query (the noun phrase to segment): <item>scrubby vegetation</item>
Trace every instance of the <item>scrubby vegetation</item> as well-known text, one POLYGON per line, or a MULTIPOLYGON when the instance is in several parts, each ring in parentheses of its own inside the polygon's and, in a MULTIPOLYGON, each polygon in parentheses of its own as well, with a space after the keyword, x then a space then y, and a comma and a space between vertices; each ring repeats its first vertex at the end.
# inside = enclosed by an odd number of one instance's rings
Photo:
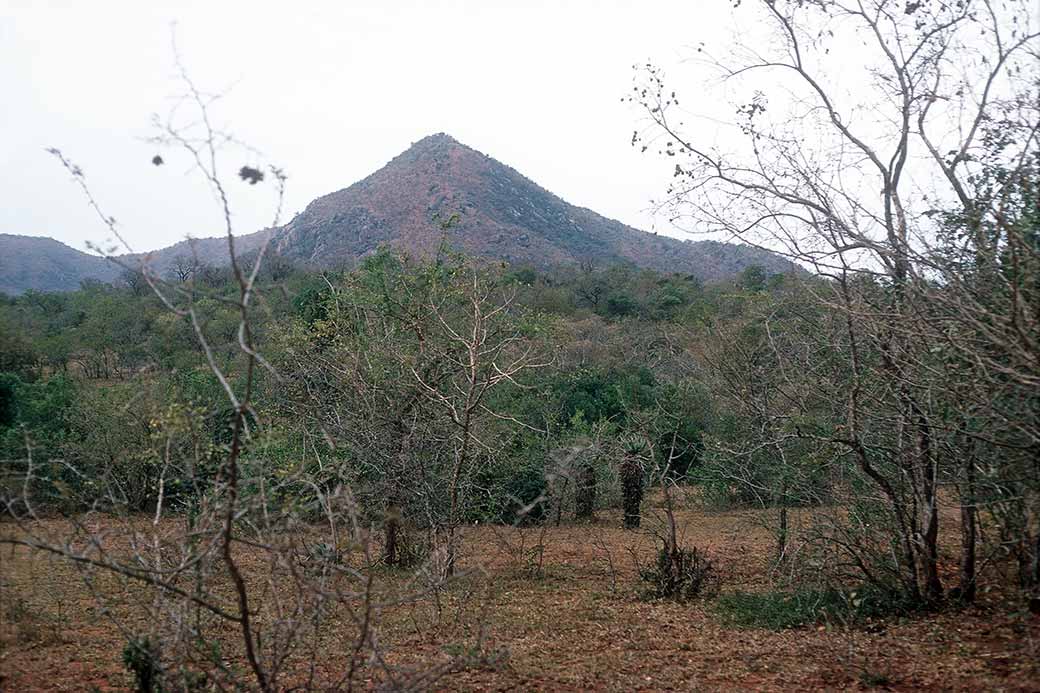
POLYGON ((716 605, 718 612, 726 621, 742 627, 766 628, 776 631, 821 623, 839 626, 861 625, 870 620, 909 613, 918 605, 901 603, 899 596, 880 592, 875 588, 857 589, 849 587, 845 589, 825 588, 806 588, 756 593, 734 591, 720 597, 716 605))
MULTIPOLYGON (((826 3, 762 3, 761 11, 775 26, 779 55, 767 60, 753 50, 728 75, 785 66, 816 106, 795 112, 819 136, 825 156, 803 156, 791 143, 791 116, 774 122, 760 95, 737 110, 749 148, 742 158, 717 157, 668 119, 679 99, 652 65, 645 68, 633 96, 651 122, 632 142, 656 142, 678 162, 668 208, 737 237, 769 241, 815 271, 774 274, 755 266, 719 283, 622 265, 536 268, 459 255, 449 242, 456 214, 431 215, 436 252, 408 254, 383 246, 338 271, 297 266, 265 245, 236 254, 228 184, 217 174, 218 145, 234 140, 211 127, 206 101, 185 76, 196 118, 162 124, 156 143, 190 156, 222 204, 231 264, 224 270, 184 255, 160 274, 146 264, 128 267, 117 286, 91 282, 66 294, 29 293, 0 301, 0 537, 11 572, 2 585, 15 644, 42 640, 42 623, 54 623, 87 622, 97 610, 114 628, 103 635, 105 655, 138 690, 428 688, 439 685, 559 687, 578 684, 552 662, 600 661, 635 689, 658 667, 656 684, 791 685, 795 669, 802 687, 901 682, 908 687, 989 687, 1036 680, 1037 613, 1040 609, 1040 488, 1037 348, 1040 260, 1035 82, 1021 80, 1016 51, 1036 44, 1016 27, 1014 2, 981 25, 1010 81, 999 100, 969 98, 945 60, 966 50, 957 33, 982 22, 969 3, 879 3, 888 13, 826 3), (849 22, 870 29, 894 78, 880 80, 878 104, 902 103, 881 140, 856 137, 806 60, 805 30, 833 25, 813 36, 837 38, 849 22), (931 113, 942 85, 977 112, 958 147, 945 155, 933 139, 931 113), (54 560, 46 575, 77 576, 94 606, 84 608, 80 591, 58 590, 54 609, 28 609, 42 560, 54 560), (944 189, 929 198, 900 178, 914 140, 944 189), (799 653, 780 679, 759 668, 760 646, 799 653), (978 664, 985 650, 1000 646, 1001 664, 978 664), (902 64, 886 46, 918 45, 902 64), (796 641, 763 630, 803 629, 796 641)), ((282 171, 248 166, 242 181, 273 186, 281 209, 282 171)), ((97 207, 79 166, 51 151, 97 207)))
MULTIPOLYGON (((725 434, 719 408, 685 360, 714 321, 745 316, 758 304, 779 302, 804 291, 805 278, 774 276, 768 289, 750 290, 743 280, 705 287, 688 278, 623 268, 561 270, 553 274, 488 267, 445 250, 435 261, 415 262, 386 250, 371 257, 358 269, 314 274, 298 268, 276 282, 260 274, 266 302, 250 328, 273 371, 255 374, 254 417, 263 422, 262 439, 243 454, 275 475, 292 473, 291 465, 320 463, 331 479, 352 479, 362 497, 395 506, 405 525, 449 511, 436 505, 449 496, 434 486, 445 472, 431 467, 427 478, 414 462, 420 456, 432 465, 454 461, 452 426, 480 427, 480 444, 459 474, 468 498, 456 511, 467 522, 539 521, 573 515, 585 519, 623 497, 629 525, 638 527, 644 485, 657 483, 666 468, 669 483, 713 479, 703 461, 707 437, 725 434), (484 342, 476 374, 466 374, 459 364, 476 321, 500 342, 484 342), (597 300, 590 286, 610 286, 610 296, 633 307, 630 315, 617 315, 615 302, 597 300), (454 396, 473 387, 477 406, 454 396), (471 313, 477 299, 486 301, 486 315, 471 313)), ((0 304, 0 318, 17 338, 4 352, 2 441, 10 482, 29 461, 62 461, 51 474, 33 478, 35 497, 71 511, 96 506, 92 485, 118 468, 119 498, 108 498, 111 509, 154 510, 161 477, 166 503, 176 503, 205 470, 165 466, 178 444, 203 449, 208 460, 229 443, 229 417, 220 383, 211 376, 188 319, 175 317, 155 294, 130 287, 93 284, 66 294, 28 293, 0 304)), ((238 346, 235 307, 224 300, 234 294, 230 272, 203 282, 185 278, 211 357, 235 383, 238 346)))
MULTIPOLYGON (((247 534, 256 523, 276 522, 280 532, 335 520, 336 531, 314 534, 289 553, 308 582, 389 569, 426 576, 446 597, 474 566, 465 544, 472 524, 501 527, 497 550, 511 556, 523 580, 552 575, 553 528, 587 526, 586 542, 622 593, 690 604, 719 599, 707 612, 722 623, 779 630, 825 623, 857 628, 928 606, 908 593, 890 551, 890 519, 863 471, 849 460, 846 449, 820 434, 845 415, 833 403, 850 382, 842 361, 841 315, 813 298, 830 287, 826 279, 746 274, 731 282, 704 286, 685 278, 623 268, 565 270, 552 274, 484 266, 446 250, 434 260, 419 263, 383 250, 354 270, 313 274, 300 268, 259 285, 268 300, 251 325, 255 342, 271 369, 254 373, 249 439, 240 440, 239 518, 247 534), (733 566, 676 537, 673 512, 692 503, 715 512, 744 508, 772 535, 772 548, 759 556, 760 570, 775 577, 766 592, 731 579, 733 566), (622 544, 594 548, 603 522, 658 537, 655 550, 641 549, 630 579, 622 544), (636 308, 622 315, 588 288, 601 284, 636 308)), ((1 431, 8 510, 21 523, 56 513, 117 518, 182 518, 192 532, 218 532, 209 524, 236 436, 233 410, 191 336, 191 327, 148 292, 93 284, 68 294, 28 294, 2 303, 0 317, 20 338, 5 350, 1 431)), ((213 677, 212 644, 200 641, 187 669, 169 633, 151 626, 127 644, 127 660, 139 684, 213 677)), ((189 277, 180 285, 197 307, 210 355, 235 389, 242 386, 233 306, 216 299, 234 294, 234 280, 227 276, 200 289, 189 277)), ((977 472, 974 483, 994 500, 986 518, 1015 512, 996 467, 991 477, 977 472)), ((998 526, 979 537, 983 552, 1011 557, 1028 546, 1008 540, 1010 528, 998 526)), ((981 588, 1007 595, 1003 557, 988 564, 981 588)), ((64 549, 84 560, 103 558, 72 546, 90 538, 78 521, 64 549)), ((943 504, 958 504, 956 467, 943 480, 943 504)), ((114 532, 132 544, 150 531, 114 532)))

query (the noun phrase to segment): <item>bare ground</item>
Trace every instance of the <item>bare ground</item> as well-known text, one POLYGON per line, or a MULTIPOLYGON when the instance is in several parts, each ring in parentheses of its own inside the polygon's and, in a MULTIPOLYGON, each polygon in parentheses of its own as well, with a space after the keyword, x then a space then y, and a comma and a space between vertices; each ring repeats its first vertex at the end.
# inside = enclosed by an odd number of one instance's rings
MULTIPOLYGON (((468 575, 443 594, 382 611, 379 641, 392 662, 420 667, 449 662, 461 652, 472 652, 469 662, 440 676, 432 687, 441 690, 635 691, 640 690, 818 690, 882 688, 892 690, 1040 690, 1040 619, 1021 612, 1002 589, 985 593, 976 607, 890 619, 863 628, 824 624, 779 632, 725 626, 711 603, 646 602, 638 596, 637 562, 648 560, 654 549, 652 536, 618 529, 619 518, 605 514, 593 525, 520 530, 485 527, 467 528, 463 566, 468 575)), ((133 681, 120 662, 126 631, 141 626, 140 594, 114 580, 102 609, 75 567, 59 558, 6 547, 0 556, 0 691, 47 691, 128 690, 133 681)), ((769 586, 768 562, 773 548, 771 536, 756 524, 754 513, 688 511, 678 513, 686 543, 707 549, 724 574, 724 590, 762 590, 769 586)), ((355 630, 332 624, 324 636, 318 679, 328 681, 342 674, 355 630)), ((402 577, 385 574, 385 589, 393 590, 402 577)), ((261 569, 255 556, 244 556, 247 570, 261 569)), ((956 565, 952 546, 945 557, 948 571, 956 565)))

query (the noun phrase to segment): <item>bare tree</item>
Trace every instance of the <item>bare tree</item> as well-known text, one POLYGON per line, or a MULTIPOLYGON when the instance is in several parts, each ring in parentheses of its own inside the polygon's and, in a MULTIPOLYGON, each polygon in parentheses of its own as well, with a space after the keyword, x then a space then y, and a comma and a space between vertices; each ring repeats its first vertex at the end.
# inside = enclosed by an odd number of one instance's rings
POLYGON ((129 268, 124 270, 120 275, 120 280, 134 296, 139 296, 148 290, 148 286, 147 281, 143 273, 139 270, 129 268))
POLYGON ((522 329, 507 318, 516 293, 501 295, 498 286, 483 279, 477 268, 470 268, 467 280, 462 284, 463 304, 457 311, 442 297, 433 298, 429 306, 446 338, 434 357, 439 361, 449 364, 454 372, 446 386, 439 386, 414 368, 412 373, 427 398, 445 410, 455 427, 447 485, 448 505, 446 518, 437 529, 441 536, 446 574, 452 574, 457 559, 464 508, 464 489, 472 470, 474 458, 488 448, 481 438, 480 420, 495 415, 485 404, 487 396, 492 389, 503 383, 515 383, 515 378, 524 370, 541 365, 535 358, 534 347, 525 340, 522 329))
POLYGON ((350 473, 358 475, 369 507, 383 507, 384 561, 394 566, 421 558, 438 585, 454 573, 461 540, 461 525, 474 511, 474 476, 493 465, 511 431, 527 424, 495 410, 488 402, 489 393, 503 386, 525 387, 517 378, 525 371, 539 366, 540 341, 526 332, 512 288, 503 284, 497 274, 445 251, 433 261, 419 263, 385 250, 368 259, 357 273, 328 284, 320 311, 324 319, 302 327, 291 353, 289 390, 306 390, 289 398, 294 402, 304 396, 314 404, 304 410, 315 425, 328 433, 335 446, 351 457, 350 473))
MULTIPOLYGON (((139 594, 145 632, 131 619, 112 616, 113 624, 124 632, 144 681, 177 688, 251 689, 269 691, 292 689, 353 690, 365 669, 394 689, 427 687, 447 666, 409 672, 392 667, 383 657, 376 634, 379 605, 374 590, 373 557, 348 480, 304 464, 279 476, 272 474, 263 447, 271 426, 253 404, 260 369, 276 383, 281 376, 261 353, 255 331, 259 276, 267 247, 263 246, 249 266, 238 260, 230 190, 221 174, 226 149, 235 140, 210 124, 213 96, 199 90, 181 67, 186 97, 168 121, 157 121, 157 142, 188 158, 220 202, 235 294, 216 292, 199 301, 206 288, 165 283, 145 265, 140 274, 170 312, 191 326, 206 367, 226 400, 215 414, 171 405, 151 422, 159 478, 151 516, 139 516, 120 489, 119 469, 83 484, 81 497, 67 501, 74 510, 57 523, 42 522, 41 487, 47 487, 46 465, 34 459, 31 444, 17 486, 5 484, 2 509, 17 531, 4 531, 0 543, 59 556, 79 567, 86 583, 103 606, 118 595, 139 594), (237 313, 237 357, 228 364, 216 354, 205 327, 207 304, 229 303, 237 313), (338 666, 317 668, 334 651, 338 666)), ((53 150, 107 228, 132 253, 114 219, 98 206, 82 171, 58 150, 53 150)), ((268 168, 276 200, 273 226, 278 223, 286 178, 279 168, 268 168)), ((89 474, 66 461, 68 475, 89 474)), ((400 592, 393 601, 408 599, 400 592)))
POLYGON ((187 282, 196 274, 197 264, 194 258, 184 255, 179 254, 171 261, 169 270, 173 280, 183 283, 187 282))
POLYGON ((834 280, 818 298, 845 315, 848 368, 852 378, 844 398, 845 420, 819 441, 844 447, 885 498, 896 532, 901 585, 909 597, 935 601, 943 594, 938 569, 939 484, 944 475, 939 439, 947 431, 940 415, 941 368, 921 330, 921 287, 934 279, 931 249, 941 230, 936 211, 959 208, 973 230, 981 218, 995 214, 982 173, 991 167, 985 124, 1006 115, 1026 124, 1021 137, 1000 147, 1001 162, 1021 161, 1036 149, 1036 125, 1005 105, 1035 102, 1038 35, 1030 2, 829 2, 760 2, 753 11, 771 28, 766 41, 737 45, 727 57, 713 58, 710 48, 700 53, 728 89, 744 94, 737 108, 740 135, 729 152, 699 138, 680 122, 679 100, 657 68, 647 67, 632 99, 644 107, 651 124, 632 139, 677 159, 668 205, 673 219, 693 219, 701 230, 719 232, 783 252, 834 280), (853 61, 859 68, 858 90, 848 89, 849 76, 834 69, 837 60, 853 61))

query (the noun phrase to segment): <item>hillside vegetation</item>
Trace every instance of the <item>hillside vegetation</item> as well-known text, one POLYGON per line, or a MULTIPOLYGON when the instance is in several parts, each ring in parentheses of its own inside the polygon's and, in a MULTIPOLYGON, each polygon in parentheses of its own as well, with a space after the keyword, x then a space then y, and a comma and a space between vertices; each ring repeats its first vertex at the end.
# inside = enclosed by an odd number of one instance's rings
MULTIPOLYGON (((827 280, 773 274, 752 266, 734 281, 705 285, 690 276, 618 267, 600 270, 487 267, 443 248, 432 260, 416 261, 381 249, 355 270, 321 273, 277 265, 259 274, 257 289, 266 298, 250 325, 253 345, 272 369, 253 372, 248 443, 239 452, 239 499, 244 542, 271 542, 263 523, 306 531, 287 545, 268 549, 290 563, 274 570, 268 579, 265 558, 244 544, 240 560, 251 581, 271 579, 275 592, 259 598, 255 628, 279 628, 274 610, 299 598, 291 594, 294 570, 345 593, 295 646, 340 653, 356 636, 340 619, 390 600, 381 608, 380 650, 388 661, 373 670, 358 663, 358 675, 443 677, 445 686, 635 684, 657 656, 687 662, 670 671, 675 680, 719 686, 754 680, 758 688, 857 684, 875 679, 901 685, 1001 685, 1016 676, 1036 677, 1016 633, 1036 629, 1005 608, 1013 600, 1014 570, 1002 557, 979 576, 985 596, 970 618, 985 623, 986 638, 958 638, 958 654, 893 656, 924 644, 912 635, 927 605, 909 600, 882 547, 891 528, 863 491, 871 482, 843 451, 820 434, 845 416, 839 404, 851 375, 840 366, 849 353, 840 313, 820 307, 814 296, 831 289, 827 280), (765 628, 812 628, 797 647, 843 653, 852 646, 852 659, 808 659, 816 664, 791 668, 786 638, 741 635, 731 623, 765 628), (592 630, 607 629, 595 649, 635 652, 659 640, 651 657, 603 659, 603 670, 567 665, 559 657, 592 630), (667 576, 671 551, 699 550, 707 572, 667 576), (999 648, 1010 669, 976 668, 970 653, 999 648), (581 638, 557 642, 551 634, 566 623, 581 638), (568 614, 550 624, 533 615, 562 609, 568 614), (377 578, 381 597, 356 591, 377 578), (757 594, 777 604, 740 605, 757 594)), ((207 604, 228 604, 218 559, 201 545, 178 560, 189 535, 219 536, 223 466, 239 434, 188 316, 177 317, 144 284, 94 285, 64 295, 32 292, 1 304, 0 455, 7 461, 7 507, 22 520, 3 529, 16 544, 55 545, 83 560, 128 566, 116 590, 103 571, 85 575, 127 629, 148 635, 168 681, 186 675, 167 669, 182 656, 169 648, 201 647, 154 619, 175 618, 176 604, 136 607, 119 597, 145 575, 137 572, 157 541, 178 582, 200 579, 207 604), (25 524, 26 502, 44 516, 58 512, 70 519, 25 524), (184 559, 218 562, 194 577, 184 559), (90 549, 91 536, 100 529, 105 548, 90 549)), ((88 620, 87 597, 69 584, 51 601, 27 579, 39 559, 13 553, 4 601, 23 610, 11 613, 13 682, 30 682, 38 675, 28 651, 60 654, 88 620)), ((234 388, 242 388, 250 374, 242 368, 230 272, 196 274, 180 286, 178 299, 193 307, 210 355, 234 388)), ((75 674, 102 686, 124 686, 119 637, 104 636, 80 662, 75 674)), ((285 668, 280 685, 332 686, 331 680, 353 665, 316 653, 317 669, 285 668)), ((942 572, 956 571, 956 508, 954 477, 944 477, 942 572)), ((991 497, 987 517, 1012 516, 1019 500, 998 468, 976 481, 991 497)), ((214 615, 193 617, 239 672, 246 665, 235 639, 220 635, 214 615)), ((1014 539, 1000 524, 981 536, 984 551, 1014 557, 1014 539)), ((957 459, 956 431, 937 443, 939 454, 957 459)), ((216 681, 227 676, 203 662, 191 666, 216 681)), ((961 616, 936 622, 950 638, 961 616)))

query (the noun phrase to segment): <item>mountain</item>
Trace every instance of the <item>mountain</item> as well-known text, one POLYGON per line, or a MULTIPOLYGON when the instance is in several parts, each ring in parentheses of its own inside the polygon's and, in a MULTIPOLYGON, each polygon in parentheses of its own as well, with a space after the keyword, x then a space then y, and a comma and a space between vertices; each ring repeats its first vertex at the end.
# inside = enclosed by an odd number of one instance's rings
MULTIPOLYGON (((0 234, 0 294, 17 295, 29 290, 48 292, 58 292, 78 289, 84 280, 94 280, 111 283, 128 267, 135 267, 145 260, 156 274, 165 275, 183 257, 190 263, 194 257, 210 265, 223 266, 229 264, 226 238, 189 239, 150 253, 126 254, 117 257, 118 262, 77 250, 51 238, 0 234)), ((266 230, 236 237, 236 255, 244 255, 258 248, 270 231, 266 230)))
MULTIPOLYGON (((190 263, 196 259, 201 263, 217 266, 227 266, 230 262, 226 236, 209 238, 191 238, 152 252, 120 256, 119 260, 128 266, 136 266, 145 261, 157 275, 164 276, 182 257, 190 263)), ((270 228, 253 233, 235 236, 235 246, 236 256, 240 257, 258 249, 272 232, 270 228)))
POLYGON ((0 234, 0 292, 14 295, 30 290, 49 292, 75 290, 85 278, 109 282, 116 278, 121 270, 117 265, 99 256, 79 251, 51 238, 0 234))
MULTIPOLYGON (((797 271, 796 266, 776 254, 743 245, 710 241, 684 241, 641 231, 562 200, 508 166, 441 133, 425 137, 371 175, 349 187, 315 199, 285 226, 236 237, 236 251, 244 254, 256 249, 270 234, 273 252, 313 267, 352 265, 385 243, 416 256, 433 254, 444 237, 454 246, 473 256, 543 269, 559 265, 591 264, 600 267, 623 263, 664 272, 690 273, 707 282, 730 278, 752 264, 774 273, 797 271)), ((114 280, 122 270, 116 263, 75 250, 51 239, 0 234, 0 291, 14 295, 29 289, 57 291, 76 289, 83 279, 114 280)), ((166 272, 180 259, 194 256, 211 265, 228 264, 226 241, 220 237, 185 241, 148 254, 121 256, 120 261, 133 266, 145 258, 158 273, 166 272)))
POLYGON ((591 263, 600 266, 625 263, 665 272, 682 272, 709 282, 730 277, 754 263, 771 272, 791 272, 795 267, 780 256, 747 246, 709 241, 690 242, 640 231, 587 209, 570 205, 513 169, 440 133, 420 140, 375 173, 347 188, 318 198, 275 235, 274 245, 280 254, 321 267, 350 261, 374 251, 382 243, 416 254, 433 253, 443 236, 440 221, 453 220, 446 232, 451 243, 471 255, 541 268, 564 264, 591 263))

